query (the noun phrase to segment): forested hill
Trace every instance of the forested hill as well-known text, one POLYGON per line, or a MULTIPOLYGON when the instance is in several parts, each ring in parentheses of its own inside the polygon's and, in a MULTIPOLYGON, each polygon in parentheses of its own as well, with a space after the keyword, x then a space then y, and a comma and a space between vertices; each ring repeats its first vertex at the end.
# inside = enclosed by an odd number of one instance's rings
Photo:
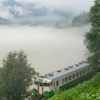
POLYGON ((85 25, 89 23, 90 23, 89 14, 89 13, 82 11, 84 12, 79 14, 81 15, 78 15, 73 18, 71 23, 69 22, 68 22, 67 18, 65 19, 63 19, 55 24, 55 27, 60 28, 64 28, 75 27, 85 25))
POLYGON ((72 23, 71 27, 72 26, 73 27, 77 26, 84 25, 88 23, 90 23, 89 17, 89 13, 83 12, 82 14, 80 13, 81 14, 73 18, 72 23))

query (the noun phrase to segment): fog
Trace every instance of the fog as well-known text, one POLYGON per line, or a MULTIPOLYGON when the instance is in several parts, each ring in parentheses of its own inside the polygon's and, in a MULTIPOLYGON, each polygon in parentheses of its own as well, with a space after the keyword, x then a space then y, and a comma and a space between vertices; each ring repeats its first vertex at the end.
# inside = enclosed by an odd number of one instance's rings
POLYGON ((47 27, 40 27, 20 26, 0 26, 0 65, 2 68, 2 60, 8 53, 8 52, 16 50, 17 51, 24 50, 28 57, 28 62, 31 63, 31 67, 35 68, 35 70, 41 74, 43 74, 57 70, 62 68, 67 67, 70 65, 76 64, 85 59, 84 54, 86 48, 85 47, 83 41, 85 32, 89 30, 89 26, 86 26, 78 28, 60 29, 53 28, 47 27))

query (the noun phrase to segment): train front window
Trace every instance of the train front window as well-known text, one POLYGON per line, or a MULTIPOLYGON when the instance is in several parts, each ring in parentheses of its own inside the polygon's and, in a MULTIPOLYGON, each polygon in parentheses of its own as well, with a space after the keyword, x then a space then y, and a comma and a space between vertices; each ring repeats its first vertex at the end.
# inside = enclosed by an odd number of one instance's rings
POLYGON ((45 83, 42 85, 49 87, 50 85, 50 83, 45 83))
POLYGON ((38 81, 34 81, 34 84, 38 85, 38 81))

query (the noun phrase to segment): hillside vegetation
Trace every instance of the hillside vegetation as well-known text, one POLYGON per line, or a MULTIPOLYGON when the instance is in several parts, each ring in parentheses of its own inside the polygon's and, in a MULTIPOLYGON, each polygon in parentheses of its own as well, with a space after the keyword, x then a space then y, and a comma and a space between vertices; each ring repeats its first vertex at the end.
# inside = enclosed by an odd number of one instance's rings
POLYGON ((89 13, 84 12, 81 14, 80 12, 80 15, 74 17, 72 21, 72 25, 70 26, 74 27, 88 24, 89 22, 90 24, 89 13))
POLYGON ((84 82, 83 84, 79 83, 76 87, 69 89, 65 91, 61 91, 59 92, 49 99, 47 100, 100 100, 100 71, 98 74, 93 77, 93 78, 89 80, 84 82))

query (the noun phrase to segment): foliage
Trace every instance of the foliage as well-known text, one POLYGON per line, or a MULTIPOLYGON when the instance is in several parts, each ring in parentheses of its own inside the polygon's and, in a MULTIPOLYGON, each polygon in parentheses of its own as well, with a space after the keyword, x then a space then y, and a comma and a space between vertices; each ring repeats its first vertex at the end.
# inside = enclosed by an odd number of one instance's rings
POLYGON ((28 64, 27 56, 24 51, 21 50, 20 52, 15 52, 17 51, 11 52, 9 52, 7 56, 3 59, 3 70, 1 74, 1 80, 3 80, 3 86, 1 88, 2 92, 2 96, 6 98, 8 100, 23 100, 23 99, 28 97, 30 94, 31 93, 27 91, 29 86, 32 84, 32 79, 33 75, 37 74, 36 73, 33 67, 32 69, 30 66, 30 64, 28 64))
POLYGON ((1 78, 1 74, 3 69, 0 67, 0 97, 2 97, 2 91, 1 87, 3 86, 3 80, 1 78))
POLYGON ((80 15, 77 16, 73 18, 72 23, 72 25, 73 27, 78 26, 84 25, 88 23, 90 23, 89 17, 89 13, 87 13, 83 11, 82 15, 80 12, 80 15))
POLYGON ((56 94, 52 97, 49 99, 47 100, 97 100, 98 99, 99 100, 100 98, 100 72, 91 79, 87 81, 85 81, 82 85, 81 83, 76 86, 76 87, 69 89, 66 91, 64 91, 58 94, 56 94))
POLYGON ((93 2, 95 2, 94 6, 91 7, 90 12, 90 18, 91 26, 93 27, 91 27, 89 32, 86 33, 84 42, 86 46, 86 47, 92 55, 89 57, 88 56, 88 61, 89 59, 93 68, 97 68, 95 67, 98 66, 98 60, 100 57, 100 0, 96 0, 93 2))

